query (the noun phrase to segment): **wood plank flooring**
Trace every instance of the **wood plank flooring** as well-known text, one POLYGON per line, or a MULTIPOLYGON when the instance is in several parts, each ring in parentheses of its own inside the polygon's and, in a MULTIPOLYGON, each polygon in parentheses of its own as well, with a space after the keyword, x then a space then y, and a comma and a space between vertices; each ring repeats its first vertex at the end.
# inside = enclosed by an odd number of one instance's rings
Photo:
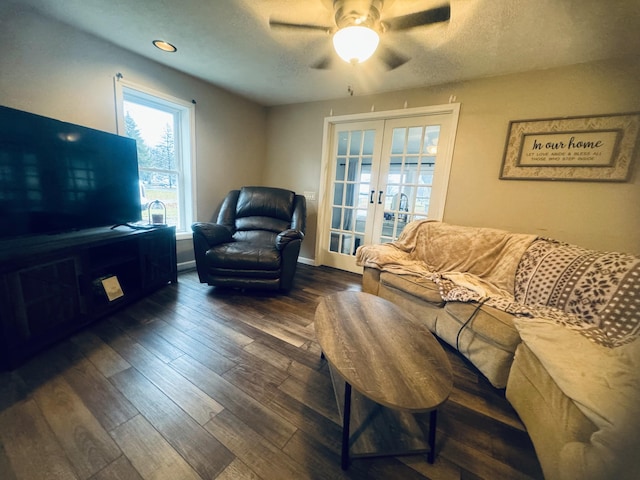
POLYGON ((454 391, 439 413, 436 463, 429 465, 423 455, 354 460, 346 473, 340 469, 340 420, 327 365, 314 338, 313 317, 319 298, 337 291, 360 290, 360 276, 323 267, 299 266, 293 290, 288 295, 218 289, 199 284, 194 271, 181 273, 177 284, 169 285, 137 303, 93 325, 49 349, 14 371, 0 373, 0 480, 73 479, 92 480, 273 479, 421 479, 445 480, 504 479, 542 479, 541 471, 527 433, 501 391, 493 389, 477 371, 451 349, 444 346, 454 368, 454 391))

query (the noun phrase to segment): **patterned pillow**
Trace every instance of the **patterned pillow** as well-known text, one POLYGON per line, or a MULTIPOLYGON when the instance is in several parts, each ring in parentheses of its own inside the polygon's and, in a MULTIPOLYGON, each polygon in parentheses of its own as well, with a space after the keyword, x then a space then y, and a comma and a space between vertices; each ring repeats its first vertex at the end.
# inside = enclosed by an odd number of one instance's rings
POLYGON ((580 318, 583 322, 604 332, 609 339, 609 343, 617 345, 631 341, 640 334, 640 258, 627 254, 611 252, 598 252, 551 240, 539 239, 532 243, 521 259, 516 272, 515 298, 517 302, 533 306, 550 306, 580 318))

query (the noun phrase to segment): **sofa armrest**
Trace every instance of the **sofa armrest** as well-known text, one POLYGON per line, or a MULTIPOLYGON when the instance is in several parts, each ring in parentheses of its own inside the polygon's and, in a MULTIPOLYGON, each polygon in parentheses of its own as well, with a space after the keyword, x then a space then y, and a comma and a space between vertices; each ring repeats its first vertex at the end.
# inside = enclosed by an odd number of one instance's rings
POLYGON ((301 240, 304 238, 304 234, 300 231, 293 229, 288 229, 279 233, 276 238, 275 244, 277 249, 281 251, 292 241, 297 240, 301 240))
POLYGON ((199 235, 205 239, 207 244, 211 247, 223 243, 229 242, 233 240, 232 234, 228 228, 223 225, 205 222, 198 222, 191 225, 194 235, 199 235))

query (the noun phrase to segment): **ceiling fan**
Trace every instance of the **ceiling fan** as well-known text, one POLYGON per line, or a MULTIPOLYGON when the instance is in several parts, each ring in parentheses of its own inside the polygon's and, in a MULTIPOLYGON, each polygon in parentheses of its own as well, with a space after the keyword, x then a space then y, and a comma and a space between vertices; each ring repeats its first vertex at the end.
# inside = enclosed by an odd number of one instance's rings
MULTIPOLYGON (((384 0, 333 0, 335 26, 327 26, 284 22, 270 18, 270 28, 277 29, 291 29, 323 32, 332 36, 334 48, 339 57, 349 63, 356 64, 368 60, 378 49, 380 60, 391 70, 397 68, 408 61, 407 57, 384 46, 379 49, 380 35, 386 32, 395 32, 437 23, 445 22, 450 19, 450 5, 446 4, 438 7, 400 16, 388 18, 382 18, 384 0)), ((331 58, 327 55, 312 65, 313 68, 322 69, 330 68, 331 58)))

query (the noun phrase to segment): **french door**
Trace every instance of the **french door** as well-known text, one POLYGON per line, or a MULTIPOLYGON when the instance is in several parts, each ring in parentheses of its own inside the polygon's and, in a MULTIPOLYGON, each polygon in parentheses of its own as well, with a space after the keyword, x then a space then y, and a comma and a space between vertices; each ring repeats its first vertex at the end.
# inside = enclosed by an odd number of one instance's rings
POLYGON ((326 131, 328 143, 323 194, 319 216, 319 239, 316 254, 319 263, 354 272, 362 272, 355 262, 355 252, 359 245, 390 242, 398 238, 408 222, 420 219, 442 219, 459 105, 451 104, 440 110, 428 111, 421 115, 408 115, 406 110, 401 111, 406 116, 359 121, 349 118, 332 123, 326 131))

